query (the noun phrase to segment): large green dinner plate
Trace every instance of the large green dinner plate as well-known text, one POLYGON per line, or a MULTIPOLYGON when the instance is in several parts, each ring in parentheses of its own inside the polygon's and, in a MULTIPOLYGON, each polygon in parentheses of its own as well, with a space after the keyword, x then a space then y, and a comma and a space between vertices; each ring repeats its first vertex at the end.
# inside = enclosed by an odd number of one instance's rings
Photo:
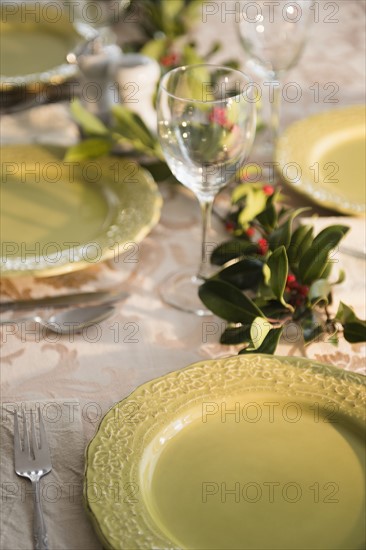
POLYGON ((78 70, 77 65, 68 63, 68 55, 78 50, 84 41, 92 38, 90 30, 81 35, 81 30, 76 30, 67 12, 62 10, 62 4, 57 2, 35 2, 31 0, 16 2, 6 0, 0 4, 0 90, 8 91, 15 87, 23 85, 31 86, 37 83, 50 84, 59 84, 68 78, 75 75, 78 70))
POLYGON ((366 106, 360 105, 341 109, 337 109, 308 117, 291 125, 280 138, 277 146, 275 159, 279 164, 279 170, 286 183, 321 206, 351 215, 364 215, 366 210, 366 106))
POLYGON ((0 150, 1 162, 1 178, 0 223, 1 245, 0 264, 1 276, 6 277, 24 275, 47 276, 65 273, 86 267, 91 264, 114 257, 123 252, 136 253, 136 246, 159 220, 162 201, 158 188, 151 176, 134 161, 109 157, 85 162, 63 162, 64 150, 56 147, 35 145, 7 146, 0 150))
POLYGON ((361 550, 365 543, 365 377, 300 358, 287 358, 254 355, 204 361, 144 384, 106 414, 87 449, 84 492, 87 509, 105 549, 244 549, 361 550))

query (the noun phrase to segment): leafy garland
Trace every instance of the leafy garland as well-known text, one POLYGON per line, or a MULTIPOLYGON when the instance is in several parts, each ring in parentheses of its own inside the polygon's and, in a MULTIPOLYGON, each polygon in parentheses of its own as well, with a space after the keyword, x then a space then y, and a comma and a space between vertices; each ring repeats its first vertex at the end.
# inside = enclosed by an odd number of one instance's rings
MULTIPOLYGON (((350 343, 366 341, 366 322, 358 318, 350 307, 340 302, 336 315, 331 315, 328 308, 332 303, 332 287, 345 279, 341 271, 337 281, 331 281, 332 254, 349 229, 343 225, 332 225, 315 236, 312 225, 295 225, 297 216, 306 209, 294 210, 283 205, 281 193, 268 184, 244 182, 235 189, 232 196, 233 208, 227 219, 226 225, 233 238, 215 248, 210 261, 221 269, 201 286, 199 292, 202 301, 216 315, 227 321, 227 327, 221 336, 221 344, 243 344, 240 353, 274 353, 281 336, 286 328, 293 323, 300 329, 305 345, 321 339, 336 345, 340 331, 350 343)), ((208 62, 221 46, 216 44, 203 56, 198 55, 195 43, 187 38, 200 12, 204 0, 132 0, 125 20, 138 13, 139 18, 136 25, 142 37, 140 41, 123 44, 124 51, 140 52, 159 61, 162 74, 178 65, 208 62)), ((112 124, 107 126, 98 118, 90 113, 77 100, 72 103, 71 112, 81 128, 85 139, 67 151, 66 160, 75 161, 96 157, 123 150, 136 155, 142 164, 147 163, 147 167, 158 181, 171 175, 165 161, 156 136, 147 127, 141 118, 123 105, 115 105, 112 110, 112 124)), ((223 64, 236 68, 240 64, 235 60, 226 60, 223 64)), ((260 120, 257 130, 263 126, 260 120)))
POLYGON ((338 334, 342 331, 346 340, 352 343, 366 341, 366 322, 358 318, 350 307, 340 302, 336 316, 331 315, 328 308, 332 303, 332 287, 344 281, 345 274, 341 271, 337 280, 332 282, 330 278, 333 265, 331 256, 350 228, 343 225, 334 225, 328 227, 315 236, 312 225, 299 225, 294 229, 295 218, 307 209, 294 210, 283 205, 281 193, 269 185, 244 183, 236 187, 232 196, 233 208, 227 219, 227 227, 233 238, 217 247, 212 253, 211 262, 223 268, 210 279, 206 280, 199 290, 200 298, 213 313, 227 321, 228 325, 221 336, 221 344, 245 344, 239 353, 274 353, 283 331, 291 325, 300 329, 304 344, 324 340, 334 344, 338 344, 338 334))

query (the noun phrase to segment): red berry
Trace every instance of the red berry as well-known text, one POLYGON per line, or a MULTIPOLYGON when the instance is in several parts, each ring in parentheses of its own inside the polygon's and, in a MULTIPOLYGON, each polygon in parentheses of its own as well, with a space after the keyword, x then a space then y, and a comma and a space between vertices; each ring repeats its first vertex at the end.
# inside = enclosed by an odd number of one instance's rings
POLYGON ((211 122, 216 123, 221 126, 226 126, 228 122, 227 119, 227 115, 226 110, 220 107, 213 107, 213 108, 209 116, 210 123, 211 122))
POLYGON ((253 237, 255 233, 255 229, 253 227, 249 227, 245 232, 248 237, 253 237))
POLYGON ((264 186, 263 187, 263 192, 267 195, 269 196, 273 195, 274 191, 274 187, 270 185, 266 185, 264 186))
POLYGON ((172 54, 168 54, 162 57, 160 60, 161 65, 165 66, 166 67, 170 67, 175 65, 178 63, 179 57, 176 53, 170 53, 172 54))
POLYGON ((287 278, 287 284, 291 289, 296 281, 296 277, 293 274, 289 274, 287 278))
POLYGON ((228 220, 225 224, 226 229, 230 232, 234 231, 235 227, 235 224, 233 222, 229 221, 228 220))
POLYGON ((304 285, 300 285, 298 289, 298 292, 301 296, 306 297, 308 295, 309 291, 309 287, 304 285))
POLYGON ((258 242, 259 254, 264 255, 268 252, 268 242, 266 239, 262 238, 263 239, 259 239, 258 242))

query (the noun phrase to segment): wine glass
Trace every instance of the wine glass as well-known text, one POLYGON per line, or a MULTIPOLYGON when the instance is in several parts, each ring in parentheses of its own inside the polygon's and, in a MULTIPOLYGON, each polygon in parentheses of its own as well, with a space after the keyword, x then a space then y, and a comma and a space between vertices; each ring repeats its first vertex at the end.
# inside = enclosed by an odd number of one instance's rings
POLYGON ((311 11, 312 2, 308 0, 302 0, 283 2, 271 2, 259 0, 255 2, 242 1, 237 3, 237 29, 241 43, 256 67, 262 70, 270 81, 266 83, 269 93, 269 98, 271 106, 271 117, 270 122, 271 134, 270 151, 272 157, 274 147, 279 135, 281 98, 283 89, 282 84, 284 76, 298 61, 301 55, 307 39, 309 27, 312 20, 311 11))
POLYGON ((198 287, 210 274, 210 267, 206 257, 206 238, 210 223, 210 217, 214 199, 219 190, 235 178, 247 158, 255 136, 256 118, 255 97, 250 79, 242 72, 221 66, 203 64, 179 67, 167 73, 160 82, 157 101, 158 137, 166 160, 176 179, 195 194, 201 206, 203 224, 202 228, 201 261, 198 271, 179 272, 166 279, 160 289, 160 294, 165 302, 179 309, 201 315, 211 314, 203 305, 198 296, 198 287))
POLYGON ((73 17, 75 26, 81 30, 85 36, 89 30, 89 35, 94 35, 93 48, 94 46, 94 53, 99 53, 105 50, 117 50, 116 41, 116 36, 111 27, 119 21, 123 13, 129 5, 131 0, 72 0, 71 4, 73 17))

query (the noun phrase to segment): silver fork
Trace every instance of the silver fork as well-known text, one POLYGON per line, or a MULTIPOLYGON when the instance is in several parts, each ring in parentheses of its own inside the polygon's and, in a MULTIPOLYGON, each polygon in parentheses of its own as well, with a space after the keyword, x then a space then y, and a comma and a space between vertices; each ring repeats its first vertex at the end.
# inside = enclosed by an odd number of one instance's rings
POLYGON ((52 465, 44 426, 39 406, 38 408, 39 430, 39 446, 37 440, 33 412, 30 410, 30 429, 27 420, 24 409, 22 409, 23 426, 23 444, 22 446, 19 430, 18 413, 14 412, 14 453, 15 471, 17 475, 28 478, 32 482, 33 492, 34 514, 33 533, 35 550, 48 550, 48 539, 41 505, 40 492, 40 479, 51 471, 52 465))

